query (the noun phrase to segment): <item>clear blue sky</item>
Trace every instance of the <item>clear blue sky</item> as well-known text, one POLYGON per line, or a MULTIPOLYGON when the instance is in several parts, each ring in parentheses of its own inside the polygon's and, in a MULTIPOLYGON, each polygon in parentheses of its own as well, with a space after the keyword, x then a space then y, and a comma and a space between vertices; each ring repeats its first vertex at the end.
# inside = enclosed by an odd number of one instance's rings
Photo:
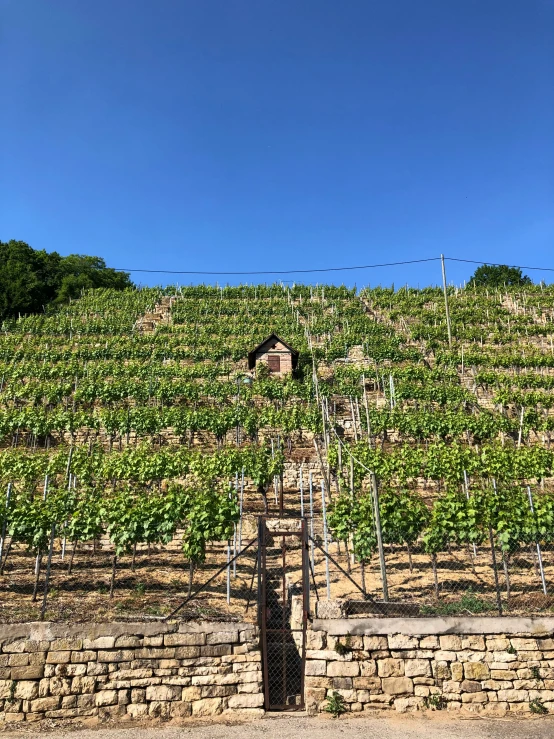
MULTIPOLYGON (((151 0, 0 0, 2 113, 0 117, 0 240, 23 239, 36 248, 101 255, 112 267, 208 270, 286 269, 351 265, 446 255, 554 267, 554 0, 151 0)), ((426 284, 440 281, 439 265, 423 265, 312 278, 354 284, 426 284)), ((473 266, 448 264, 449 278, 459 283, 471 274, 473 266)), ((148 284, 187 279, 136 275, 135 280, 148 284)), ((554 282, 554 273, 531 273, 554 282)))

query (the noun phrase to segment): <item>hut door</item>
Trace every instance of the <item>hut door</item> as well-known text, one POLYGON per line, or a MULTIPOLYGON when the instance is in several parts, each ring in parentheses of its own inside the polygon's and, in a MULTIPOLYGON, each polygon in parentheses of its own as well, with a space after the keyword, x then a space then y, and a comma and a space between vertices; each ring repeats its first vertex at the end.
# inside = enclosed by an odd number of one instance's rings
POLYGON ((268 357, 268 363, 269 371, 279 373, 280 371, 280 356, 276 354, 275 355, 269 354, 268 357))

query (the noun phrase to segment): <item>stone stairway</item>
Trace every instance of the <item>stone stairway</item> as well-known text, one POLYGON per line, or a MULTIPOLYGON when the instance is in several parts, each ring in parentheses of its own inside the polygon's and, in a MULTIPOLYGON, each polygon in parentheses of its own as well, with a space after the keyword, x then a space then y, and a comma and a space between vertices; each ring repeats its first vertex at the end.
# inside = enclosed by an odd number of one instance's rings
POLYGON ((156 304, 152 312, 148 312, 138 319, 135 325, 135 329, 142 333, 153 333, 160 324, 167 324, 171 323, 171 310, 172 306, 177 299, 177 296, 162 296, 160 302, 156 304))

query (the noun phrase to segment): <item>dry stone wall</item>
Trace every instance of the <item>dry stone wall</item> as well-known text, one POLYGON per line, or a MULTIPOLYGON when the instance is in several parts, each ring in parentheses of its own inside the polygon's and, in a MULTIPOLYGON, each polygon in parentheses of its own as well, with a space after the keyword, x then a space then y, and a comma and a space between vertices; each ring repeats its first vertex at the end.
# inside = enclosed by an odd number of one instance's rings
POLYGON ((0 722, 39 721, 43 719, 128 718, 159 717, 163 718, 198 717, 229 713, 254 716, 263 713, 263 694, 261 660, 256 627, 245 623, 201 623, 179 624, 141 623, 72 625, 36 623, 0 626, 0 722))
MULTIPOLYGON (((374 619, 359 620, 350 628, 346 627, 347 620, 317 620, 308 635, 306 658, 305 698, 308 711, 314 713, 324 710, 328 699, 335 691, 342 696, 347 710, 354 712, 379 708, 392 708, 402 712, 430 708, 463 709, 478 713, 500 715, 510 712, 521 713, 554 711, 554 631, 538 633, 533 627, 523 633, 506 633, 507 629, 487 634, 488 629, 481 627, 482 633, 417 633, 419 619, 413 619, 410 624, 416 633, 372 633, 374 619)), ((397 630, 403 619, 387 619, 394 622, 397 630)), ((487 619, 464 619, 481 623, 487 619)), ((440 630, 441 623, 429 630, 440 630)), ((440 621, 440 619, 422 619, 422 621, 440 621)))

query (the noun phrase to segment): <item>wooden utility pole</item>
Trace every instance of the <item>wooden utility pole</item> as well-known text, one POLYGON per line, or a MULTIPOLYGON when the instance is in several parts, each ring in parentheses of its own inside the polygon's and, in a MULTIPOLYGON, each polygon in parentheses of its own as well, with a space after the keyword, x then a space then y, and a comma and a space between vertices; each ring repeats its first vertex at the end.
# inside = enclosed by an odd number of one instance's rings
POLYGON ((442 278, 445 303, 447 327, 449 347, 452 348, 452 338, 450 317, 449 308, 447 289, 444 257, 441 253, 442 278))

